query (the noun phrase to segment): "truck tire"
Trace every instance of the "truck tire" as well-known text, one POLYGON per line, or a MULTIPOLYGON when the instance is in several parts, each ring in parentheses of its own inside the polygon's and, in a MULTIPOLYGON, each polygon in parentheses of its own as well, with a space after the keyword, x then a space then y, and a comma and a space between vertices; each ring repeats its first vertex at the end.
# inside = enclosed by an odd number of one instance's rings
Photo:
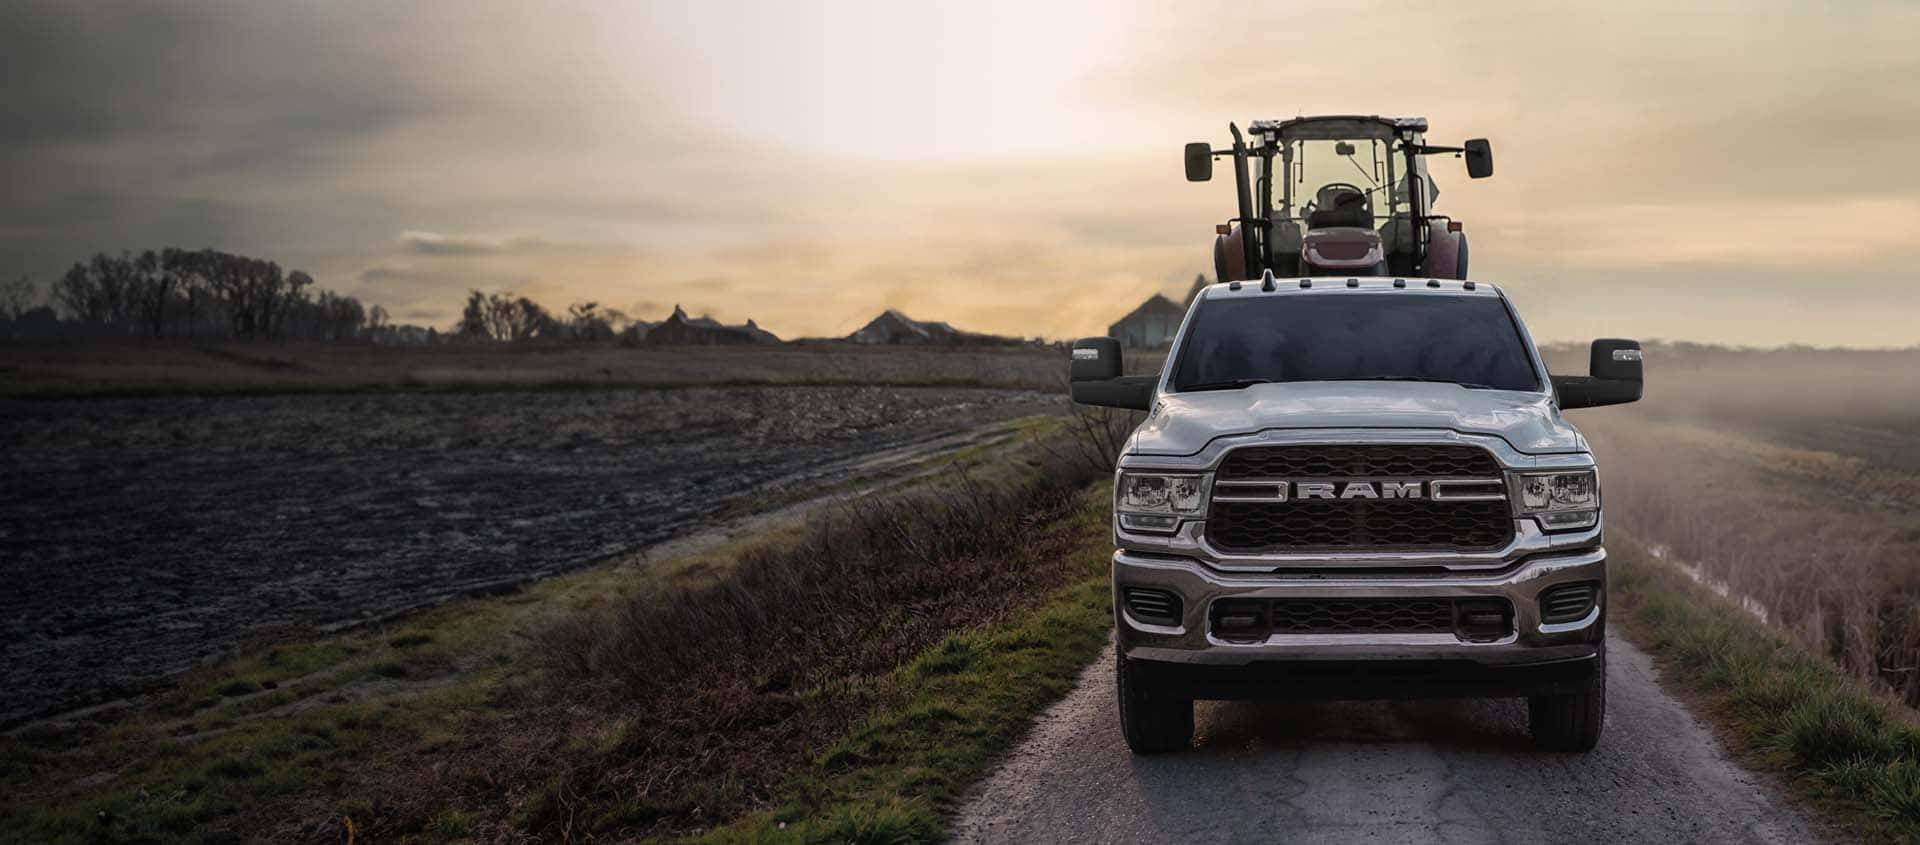
POLYGON ((1116 654, 1117 690, 1123 735, 1130 750, 1136 754, 1154 754, 1184 750, 1190 747, 1194 727, 1193 704, 1192 699, 1161 695, 1157 691, 1144 688, 1129 660, 1116 654))
POLYGON ((1606 672, 1605 649, 1603 644, 1598 655, 1593 675, 1583 691, 1563 695, 1535 696, 1528 699, 1530 732, 1538 749, 1552 751, 1587 752, 1595 748, 1602 732, 1605 707, 1605 676, 1606 672))

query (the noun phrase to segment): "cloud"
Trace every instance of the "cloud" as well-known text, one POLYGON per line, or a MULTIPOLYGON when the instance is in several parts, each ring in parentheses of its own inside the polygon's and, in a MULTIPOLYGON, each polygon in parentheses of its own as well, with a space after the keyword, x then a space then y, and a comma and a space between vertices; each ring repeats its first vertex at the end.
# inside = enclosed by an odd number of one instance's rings
POLYGON ((1920 123, 1920 12, 1895 4, 1743 10, 1630 1, 1590 7, 1412 8, 1380 1, 1340 7, 1118 4, 1089 8, 1015 3, 718 7, 690 3, 576 7, 468 0, 400 4, 56 3, 0 3, 0 272, 48 277, 94 250, 202 245, 273 258, 398 313, 453 315, 467 289, 515 290, 559 309, 576 300, 631 304, 645 318, 676 302, 733 322, 751 316, 784 336, 844 333, 887 306, 981 330, 1062 337, 1097 330, 1153 291, 1179 292, 1211 263, 1212 226, 1233 214, 1230 186, 1184 182, 1176 148, 1186 140, 1222 140, 1226 121, 1332 111, 1427 114, 1437 142, 1491 136, 1499 175, 1470 183, 1452 159, 1433 159, 1443 212, 1466 222, 1477 272, 1522 294, 1537 334, 1692 332, 1756 342, 1913 343, 1914 329, 1873 304, 1912 299, 1878 279, 1911 277, 1902 258, 1920 250, 1920 170, 1904 165, 1920 123), (1239 52, 1223 74, 1220 45, 1269 38, 1276 48, 1239 52), (1421 32, 1419 50, 1391 49, 1392 32, 1421 32))
POLYGON ((499 239, 468 235, 464 236, 438 234, 429 232, 406 231, 401 233, 399 243, 405 251, 430 256, 469 256, 498 254, 509 249, 509 242, 499 239))

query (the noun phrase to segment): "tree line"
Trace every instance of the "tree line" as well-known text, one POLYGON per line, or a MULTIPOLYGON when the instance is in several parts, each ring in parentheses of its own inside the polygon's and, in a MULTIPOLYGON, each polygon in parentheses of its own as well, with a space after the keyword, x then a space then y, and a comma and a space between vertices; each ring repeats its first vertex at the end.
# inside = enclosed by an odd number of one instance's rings
POLYGON ((114 255, 99 253, 73 265, 47 287, 47 304, 40 304, 36 285, 26 276, 0 283, 0 338, 143 336, 157 338, 335 341, 360 340, 407 344, 460 340, 490 342, 636 340, 654 325, 594 302, 575 303, 559 316, 524 296, 471 290, 454 333, 444 337, 430 328, 391 325, 386 309, 315 286, 312 276, 268 260, 212 250, 166 249, 114 255))
POLYGON ((310 274, 283 268, 276 262, 218 251, 167 248, 113 256, 102 252, 72 266, 49 286, 49 298, 65 312, 64 320, 47 307, 30 308, 34 287, 25 277, 0 287, 0 315, 16 326, 32 323, 36 334, 87 335, 337 341, 364 338, 387 327, 389 315, 378 304, 369 308, 356 298, 315 287, 310 274))
POLYGON ((589 341, 606 341, 622 336, 630 327, 650 325, 635 321, 617 309, 602 308, 597 302, 574 303, 564 317, 557 317, 542 306, 523 296, 516 296, 510 292, 489 294, 474 290, 469 293, 456 333, 462 338, 506 342, 520 342, 538 339, 589 341))

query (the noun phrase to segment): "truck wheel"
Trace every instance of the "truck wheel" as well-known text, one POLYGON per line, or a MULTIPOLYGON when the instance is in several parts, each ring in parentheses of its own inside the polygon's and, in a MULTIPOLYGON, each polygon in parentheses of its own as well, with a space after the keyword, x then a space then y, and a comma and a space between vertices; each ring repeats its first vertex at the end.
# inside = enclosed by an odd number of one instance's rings
POLYGON ((1528 701, 1530 731, 1537 747, 1543 750, 1585 752, 1595 748, 1602 731, 1605 706, 1605 650, 1603 645, 1597 659, 1592 678, 1586 682, 1585 689, 1572 694, 1530 697, 1528 701))
POLYGON ((1190 747, 1194 724, 1192 699, 1160 695, 1155 691, 1144 688, 1130 660, 1116 654, 1117 686, 1120 714, 1124 737, 1130 750, 1136 754, 1152 754, 1184 750, 1190 747))

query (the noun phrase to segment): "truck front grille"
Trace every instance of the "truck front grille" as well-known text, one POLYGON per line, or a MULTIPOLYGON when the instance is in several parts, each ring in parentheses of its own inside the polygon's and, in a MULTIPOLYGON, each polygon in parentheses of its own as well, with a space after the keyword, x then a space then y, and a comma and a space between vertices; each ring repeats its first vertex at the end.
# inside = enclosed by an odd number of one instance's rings
POLYGON ((1300 445, 1243 447, 1228 454, 1220 469, 1221 477, 1303 479, 1342 477, 1438 478, 1499 477, 1500 467, 1488 451, 1474 446, 1445 444, 1441 445, 1300 445))
POLYGON ((1427 494, 1417 498, 1330 499, 1277 496, 1267 501, 1214 501, 1210 506, 1206 530, 1214 547, 1237 553, 1316 551, 1488 551, 1505 547, 1513 538, 1514 526, 1498 464, 1485 449, 1462 445, 1413 446, 1409 445, 1329 446, 1249 446, 1229 453, 1216 475, 1217 481, 1305 482, 1367 480, 1421 481, 1427 494), (1486 483, 1476 491, 1491 491, 1497 499, 1433 499, 1431 480, 1480 479, 1486 483))

